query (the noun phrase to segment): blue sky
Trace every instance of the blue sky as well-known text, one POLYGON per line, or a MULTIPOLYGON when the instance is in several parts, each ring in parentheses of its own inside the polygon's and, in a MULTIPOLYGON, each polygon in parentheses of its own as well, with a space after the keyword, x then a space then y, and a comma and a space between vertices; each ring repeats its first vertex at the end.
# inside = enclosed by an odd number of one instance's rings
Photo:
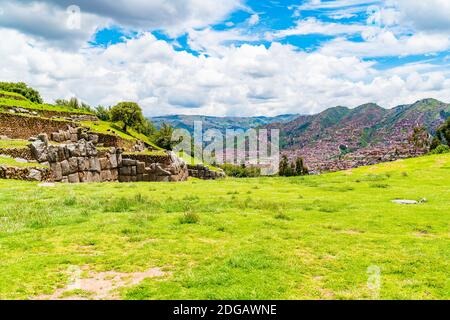
POLYGON ((450 101, 450 3, 446 0, 321 0, 279 0, 275 1, 233 0, 218 2, 214 0, 137 0, 99 1, 77 0, 22 1, 4 0, 0 6, 0 33, 3 39, 10 39, 13 49, 0 49, 0 67, 4 80, 25 81, 41 90, 47 100, 75 96, 93 105, 112 105, 123 100, 138 101, 148 115, 177 114, 240 115, 272 115, 284 113, 314 113, 336 105, 356 106, 368 102, 375 102, 387 108, 428 97, 450 101))

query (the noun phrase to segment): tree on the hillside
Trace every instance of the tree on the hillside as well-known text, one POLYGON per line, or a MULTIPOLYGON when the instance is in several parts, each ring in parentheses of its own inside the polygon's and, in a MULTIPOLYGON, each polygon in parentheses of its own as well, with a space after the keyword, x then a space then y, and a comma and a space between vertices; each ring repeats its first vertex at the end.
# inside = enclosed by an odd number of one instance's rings
POLYGON ((433 140, 430 147, 430 150, 434 150, 438 148, 441 145, 445 145, 450 146, 450 118, 448 118, 446 122, 437 130, 436 135, 433 140))
POLYGON ((428 148, 430 145, 430 135, 427 130, 424 126, 419 126, 421 127, 415 127, 412 134, 409 139, 409 142, 414 146, 416 150, 428 148))
POLYGON ((142 110, 137 103, 131 102, 122 102, 111 108, 111 121, 116 122, 121 122, 123 125, 123 129, 126 133, 129 127, 137 129, 143 126, 145 122, 145 119, 142 113, 142 110))
POLYGON ((20 94, 29 100, 35 103, 41 104, 43 103, 43 99, 41 98, 40 93, 36 90, 27 86, 26 84, 22 82, 16 83, 0 82, 0 90, 17 93, 20 94))
POLYGON ((89 105, 85 103, 80 101, 75 97, 74 97, 69 100, 63 99, 59 99, 55 100, 55 103, 56 105, 66 107, 70 109, 84 110, 85 111, 91 112, 94 110, 89 105))
POLYGON ((163 124, 160 129, 161 130, 156 131, 154 135, 153 136, 153 140, 156 145, 167 150, 171 150, 182 141, 182 138, 181 138, 177 140, 173 140, 173 138, 174 128, 171 126, 165 123, 163 123, 163 124))
POLYGON ((144 121, 140 127, 135 129, 138 131, 138 132, 143 134, 147 136, 147 137, 151 137, 156 133, 156 129, 151 121, 147 119, 144 119, 144 121))
POLYGON ((98 106, 97 106, 95 111, 98 118, 103 121, 110 121, 111 117, 110 108, 108 108, 100 105, 98 106))
POLYGON ((287 156, 285 155, 283 155, 281 161, 280 159, 279 168, 279 175, 282 176, 287 176, 290 167, 289 165, 289 161, 287 156))
POLYGON ((305 166, 304 161, 302 157, 298 157, 296 160, 295 165, 295 172, 297 176, 301 176, 309 174, 309 169, 305 166))

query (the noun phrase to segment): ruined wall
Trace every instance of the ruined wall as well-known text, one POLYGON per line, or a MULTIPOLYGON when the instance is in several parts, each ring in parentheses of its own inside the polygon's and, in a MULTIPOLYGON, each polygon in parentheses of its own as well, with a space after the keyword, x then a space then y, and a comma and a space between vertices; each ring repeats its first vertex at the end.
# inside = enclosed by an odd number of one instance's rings
POLYGON ((222 171, 216 171, 212 170, 208 167, 202 164, 198 164, 196 165, 188 165, 189 176, 197 178, 204 180, 213 180, 223 178, 227 175, 222 171))
POLYGON ((94 143, 98 140, 97 136, 88 134, 78 129, 70 129, 69 132, 59 132, 51 134, 53 138, 60 139, 68 142, 57 145, 50 145, 47 134, 41 134, 31 143, 31 149, 33 156, 37 161, 50 167, 52 180, 58 182, 80 183, 89 182, 112 182, 116 181, 125 182, 152 181, 161 182, 165 181, 169 182, 184 181, 188 178, 187 164, 172 153, 168 154, 166 163, 150 163, 150 159, 146 162, 122 157, 122 150, 113 147, 108 150, 98 151, 94 143), (72 142, 77 136, 81 136, 80 140, 76 142, 72 142), (70 137, 73 140, 66 140, 70 137))
POLYGON ((133 155, 134 158, 140 158, 141 161, 125 157, 131 157, 131 155, 124 155, 122 166, 119 171, 119 182, 127 182, 144 181, 148 182, 152 181, 159 182, 174 182, 185 181, 188 179, 189 175, 186 163, 172 152, 168 152, 167 157, 161 156, 157 157, 150 155, 133 155), (158 163, 158 159, 163 161, 158 163))
POLYGON ((29 148, 0 148, 0 155, 4 155, 9 156, 13 158, 19 158, 29 160, 35 160, 31 151, 29 148))
POLYGON ((31 145, 31 150, 36 160, 41 163, 49 165, 52 173, 51 180, 58 182, 68 182, 72 183, 87 182, 95 182, 118 181, 118 167, 121 161, 121 151, 114 148, 104 153, 102 158, 98 157, 98 152, 93 142, 82 139, 73 143, 55 145, 49 144, 48 138, 46 134, 41 134, 31 145))
POLYGON ((8 166, 0 165, 0 179, 12 179, 30 181, 46 181, 50 179, 51 173, 49 168, 35 167, 20 167, 8 166))
POLYGON ((0 113, 0 135, 3 135, 13 139, 24 139, 26 140, 30 137, 35 136, 41 133, 45 133, 49 135, 53 132, 61 130, 67 130, 68 125, 77 126, 73 123, 65 121, 58 121, 36 117, 25 116, 21 115, 6 113, 0 113))

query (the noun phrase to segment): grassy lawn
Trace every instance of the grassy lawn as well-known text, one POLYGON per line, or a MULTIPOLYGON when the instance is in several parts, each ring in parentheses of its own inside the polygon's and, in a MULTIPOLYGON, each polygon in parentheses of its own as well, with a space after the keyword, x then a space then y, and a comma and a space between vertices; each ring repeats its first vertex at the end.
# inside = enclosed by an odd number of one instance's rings
POLYGON ((21 148, 19 149, 26 148, 30 143, 30 142, 26 140, 15 139, 11 139, 1 140, 0 138, 0 149, 17 148, 21 148))
MULTIPOLYGON (((17 167, 39 167, 43 168, 45 166, 38 164, 40 163, 19 162, 17 161, 13 158, 8 157, 0 156, 0 165, 12 166, 17 167)), ((0 208, 1 209, 3 209, 2 205, 0 208)), ((1 189, 0 189, 0 190, 4 191, 1 189)))
MULTIPOLYGON (((70 108, 64 106, 60 106, 45 104, 37 104, 25 99, 26 100, 7 99, 9 98, 0 97, 0 109, 3 108, 22 107, 20 108, 28 109, 34 111, 47 111, 62 112, 74 114, 92 114, 92 113, 82 110, 70 108)), ((7 94, 12 95, 11 92, 7 94)))
MULTIPOLYGON (((160 183, 67 185, 59 184, 52 188, 38 187, 36 183, 0 180, 0 298, 33 298, 51 295, 71 282, 73 268, 80 268, 79 278, 88 277, 88 273, 112 275, 104 272, 136 273, 155 268, 160 269, 161 275, 115 289, 117 297, 128 299, 361 299, 371 298, 392 299, 450 299, 450 232, 450 155, 419 158, 332 174, 299 178, 267 178, 214 181, 191 180, 185 183, 171 184, 160 183), (375 266, 381 269, 381 288, 378 294, 367 286, 369 266, 375 266), (390 202, 396 198, 418 200, 426 197, 427 203, 416 205, 400 205, 390 202)), ((93 292, 78 291, 64 294, 92 297, 93 292)))
POLYGON ((127 132, 122 131, 119 126, 110 122, 102 121, 93 122, 85 121, 80 123, 86 127, 95 132, 106 134, 111 134, 113 133, 124 139, 129 140, 134 140, 138 139, 143 141, 154 148, 156 150, 162 151, 162 148, 157 146, 146 136, 135 131, 130 127, 127 132))

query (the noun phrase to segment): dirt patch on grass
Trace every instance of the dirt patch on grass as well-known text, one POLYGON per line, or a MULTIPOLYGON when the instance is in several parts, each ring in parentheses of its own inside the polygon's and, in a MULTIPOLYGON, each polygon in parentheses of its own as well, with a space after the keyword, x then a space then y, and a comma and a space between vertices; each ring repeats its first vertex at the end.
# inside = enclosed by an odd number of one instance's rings
POLYGON ((36 300, 84 300, 88 299, 101 300, 114 300, 119 299, 118 289, 136 285, 148 278, 156 278, 168 275, 159 268, 152 268, 143 272, 125 273, 112 271, 102 272, 97 272, 89 271, 87 267, 80 268, 76 268, 69 270, 70 278, 69 283, 66 287, 57 289, 53 294, 38 296, 36 300), (85 273, 88 274, 84 277, 80 276, 85 273))

